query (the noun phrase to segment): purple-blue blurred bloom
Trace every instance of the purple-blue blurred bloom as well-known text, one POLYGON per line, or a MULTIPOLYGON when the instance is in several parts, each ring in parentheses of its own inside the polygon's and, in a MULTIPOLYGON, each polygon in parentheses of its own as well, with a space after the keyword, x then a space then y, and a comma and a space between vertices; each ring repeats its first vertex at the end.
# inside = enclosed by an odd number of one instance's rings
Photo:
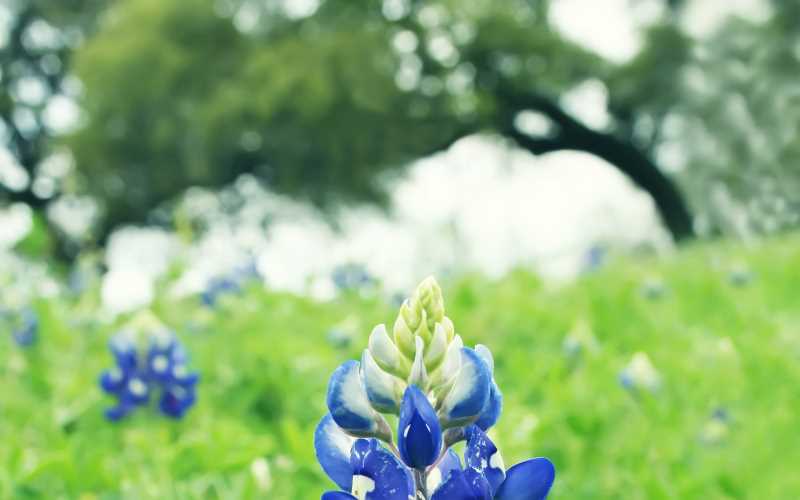
POLYGON ((24 347, 30 346, 36 342, 38 336, 39 324, 38 314, 32 308, 24 308, 18 315, 12 329, 12 335, 15 341, 19 346, 24 347))
POLYGON ((117 363, 115 367, 102 373, 99 383, 103 390, 117 399, 117 405, 106 410, 106 417, 112 421, 119 421, 138 407, 146 405, 153 399, 157 398, 159 411, 170 418, 181 418, 196 401, 196 384, 199 378, 197 374, 187 370, 187 357, 182 346, 172 334, 152 336, 146 350, 142 351, 131 340, 120 334, 113 339, 109 346, 117 363))

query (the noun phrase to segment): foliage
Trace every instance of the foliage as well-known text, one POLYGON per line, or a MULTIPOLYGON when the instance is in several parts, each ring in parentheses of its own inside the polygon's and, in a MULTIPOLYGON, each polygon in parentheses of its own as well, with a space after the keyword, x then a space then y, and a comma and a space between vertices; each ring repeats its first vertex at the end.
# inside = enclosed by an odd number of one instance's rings
MULTIPOLYGON (((598 149, 582 125, 558 109, 559 96, 588 79, 607 78, 613 66, 562 38, 548 23, 545 2, 535 9, 527 2, 350 2, 346 8, 336 2, 322 2, 313 14, 295 19, 270 3, 242 2, 126 0, 112 8, 106 24, 77 54, 75 71, 85 86, 86 125, 69 142, 92 193, 105 202, 109 223, 143 219, 152 208, 169 200, 190 184, 214 186, 230 182, 242 173, 254 173, 277 191, 299 196, 328 207, 341 200, 383 201, 386 176, 401 171, 411 160, 439 151, 465 135, 483 132, 503 134, 517 140, 515 121, 519 113, 533 107, 555 122, 553 129, 570 129, 569 133, 547 134, 536 143, 517 141, 536 154, 559 149, 598 149)), ((642 170, 668 184, 651 164, 633 164, 624 169, 637 183, 642 170)), ((672 211, 684 216, 679 196, 674 206, 663 206, 668 223, 672 211)), ((641 182, 659 202, 662 186, 641 182)), ((624 158, 641 155, 633 148, 624 158)), ((622 143, 628 140, 620 126, 622 143)))
MULTIPOLYGON (((551 498, 790 498, 800 494, 800 480, 794 472, 800 463, 800 440, 796 431, 797 397, 792 381, 800 377, 800 297, 795 290, 800 277, 800 242, 796 235, 748 250, 723 244, 689 247, 667 260, 615 260, 572 285, 553 289, 522 270, 495 282, 474 275, 447 286, 448 312, 467 344, 490 343, 495 356, 495 378, 503 388, 507 410, 492 435, 508 464, 535 454, 552 458, 559 472, 551 498), (655 392, 630 392, 617 379, 636 352, 647 352, 662 381, 655 392), (643 292, 658 280, 662 293, 643 292), (752 279, 734 279, 745 268, 752 279)), ((373 324, 392 321, 393 306, 352 293, 327 304, 250 288, 208 310, 197 297, 181 303, 162 297, 153 311, 178 333, 202 379, 196 406, 178 423, 142 411, 115 425, 103 420, 108 400, 97 387, 97 378, 109 362, 107 342, 117 328, 68 298, 43 299, 36 304, 41 326, 38 343, 22 351, 5 335, 0 344, 0 384, 2 388, 0 497, 13 498, 314 498, 331 486, 313 457, 312 434, 324 406, 327 376, 344 358, 357 359, 373 324), (324 340, 329 327, 353 315, 361 322, 351 347, 335 348, 324 340), (265 490, 263 461, 265 457, 271 470, 271 486, 265 490)))

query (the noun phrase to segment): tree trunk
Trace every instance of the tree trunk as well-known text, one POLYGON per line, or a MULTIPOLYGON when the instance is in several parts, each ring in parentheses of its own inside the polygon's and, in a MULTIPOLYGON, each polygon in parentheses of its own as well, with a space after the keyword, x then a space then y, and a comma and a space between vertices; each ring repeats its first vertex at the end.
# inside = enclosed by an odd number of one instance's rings
POLYGON ((562 150, 575 150, 587 152, 605 160, 621 171, 636 185, 651 195, 664 224, 677 243, 694 237, 692 218, 684 198, 676 186, 657 166, 646 154, 631 143, 620 139, 609 133, 595 131, 587 127, 561 109, 554 100, 535 94, 523 94, 506 90, 496 92, 505 111, 501 113, 500 132, 513 140, 521 147, 537 155, 562 150), (554 135, 541 138, 526 135, 515 128, 514 119, 518 113, 527 110, 536 111, 545 115, 553 122, 557 129, 554 135))

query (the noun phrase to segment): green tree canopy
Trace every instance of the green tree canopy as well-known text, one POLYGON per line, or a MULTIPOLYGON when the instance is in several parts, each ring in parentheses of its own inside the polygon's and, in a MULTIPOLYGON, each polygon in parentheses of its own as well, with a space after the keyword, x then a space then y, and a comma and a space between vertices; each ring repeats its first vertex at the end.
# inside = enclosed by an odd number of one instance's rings
MULTIPOLYGON (((381 201, 383 194, 379 180, 420 157, 442 149, 465 135, 479 132, 500 133, 536 154, 563 149, 584 149, 608 159, 654 196, 670 229, 679 237, 691 233, 689 214, 677 190, 633 142, 625 114, 612 130, 593 131, 559 107, 558 96, 588 79, 608 80, 620 69, 562 38, 548 23, 546 3, 521 1, 355 2, 322 2, 312 15, 293 18, 275 2, 213 2, 209 0, 128 0, 117 3, 104 26, 78 53, 76 70, 85 86, 86 125, 70 142, 91 191, 105 202, 110 223, 137 219, 190 184, 219 185, 247 172, 265 179, 273 189, 307 198, 323 206, 344 199, 381 201), (554 125, 546 136, 533 137, 520 132, 515 125, 519 113, 528 109, 545 115, 554 125)), ((634 91, 627 93, 625 105, 638 105, 634 91)), ((639 71, 650 71, 654 64, 643 57, 639 71)), ((618 76, 621 88, 628 77, 618 76)))

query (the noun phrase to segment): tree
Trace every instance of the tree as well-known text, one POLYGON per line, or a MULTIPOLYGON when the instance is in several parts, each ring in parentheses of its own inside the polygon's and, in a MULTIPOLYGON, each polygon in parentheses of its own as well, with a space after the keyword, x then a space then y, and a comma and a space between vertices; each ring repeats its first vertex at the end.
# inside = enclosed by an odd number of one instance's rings
POLYGON ((402 0, 321 2, 314 12, 294 13, 282 2, 186 0, 125 0, 116 5, 103 28, 77 53, 77 73, 85 87, 82 103, 87 125, 68 140, 89 188, 105 204, 107 227, 141 219, 191 184, 213 186, 229 182, 242 173, 254 173, 278 191, 305 197, 325 207, 341 200, 383 200, 381 178, 399 171, 413 159, 444 149, 459 138, 476 133, 498 133, 535 154, 564 149, 584 150, 606 159, 652 196, 668 228, 678 240, 692 235, 692 219, 681 192, 655 164, 649 148, 640 142, 632 127, 641 104, 630 92, 625 99, 613 100, 613 123, 605 130, 592 129, 564 110, 558 98, 568 90, 590 79, 604 80, 612 91, 644 77, 661 75, 658 58, 672 49, 652 43, 634 63, 620 68, 564 40, 548 23, 546 2, 473 0, 407 1, 402 0), (547 133, 533 137, 517 127, 522 112, 536 112, 551 122, 547 133))

